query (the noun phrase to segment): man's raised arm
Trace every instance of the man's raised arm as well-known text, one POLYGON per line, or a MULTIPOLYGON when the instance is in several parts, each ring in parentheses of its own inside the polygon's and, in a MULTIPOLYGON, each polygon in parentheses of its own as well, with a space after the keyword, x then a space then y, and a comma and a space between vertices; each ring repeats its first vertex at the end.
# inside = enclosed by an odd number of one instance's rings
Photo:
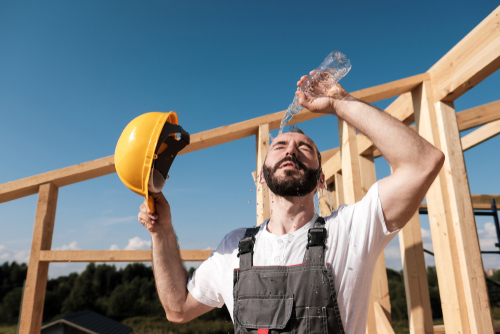
MULTIPOLYGON (((337 85, 330 97, 313 98, 307 97, 300 90, 296 93, 300 103, 311 111, 334 114, 343 119, 366 135, 380 151, 390 164, 393 172, 391 175, 379 181, 378 185, 379 193, 387 229, 393 231, 403 227, 415 213, 426 194, 430 186, 438 174, 444 162, 444 154, 408 127, 391 116, 349 95, 341 86, 337 85)), ((298 87, 306 79, 306 75, 298 83, 298 87)))
POLYGON ((168 320, 175 323, 180 323, 187 322, 213 309, 213 308, 199 302, 187 291, 187 286, 188 274, 183 266, 181 262, 179 248, 173 228, 171 219, 170 206, 162 193, 151 195, 155 198, 156 206, 156 210, 158 214, 152 213, 148 209, 146 201, 141 205, 138 220, 147 228, 151 235, 152 239, 152 253, 153 267, 156 285, 160 300, 165 311, 168 320))

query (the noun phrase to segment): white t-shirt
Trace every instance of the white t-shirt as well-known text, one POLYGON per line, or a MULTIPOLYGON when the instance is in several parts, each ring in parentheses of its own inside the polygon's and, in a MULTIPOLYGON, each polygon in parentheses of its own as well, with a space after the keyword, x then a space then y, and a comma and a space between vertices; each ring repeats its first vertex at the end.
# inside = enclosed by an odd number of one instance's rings
MULTIPOLYGON (((379 255, 398 231, 389 232, 386 227, 378 194, 378 182, 370 188, 365 198, 353 205, 343 206, 329 216, 325 217, 327 234, 325 261, 331 263, 338 303, 345 331, 349 334, 365 334, 371 285, 374 267, 379 255)), ((246 229, 242 228, 233 231, 226 235, 212 255, 194 273, 187 285, 188 290, 197 301, 212 307, 222 307, 224 302, 233 318, 233 270, 240 267, 237 255, 239 242, 244 236, 246 229)), ((303 259, 307 242, 307 233, 318 217, 315 215, 312 220, 294 233, 278 236, 268 232, 266 228, 267 222, 262 225, 256 237, 253 262, 255 266, 285 266, 303 263, 303 259)))

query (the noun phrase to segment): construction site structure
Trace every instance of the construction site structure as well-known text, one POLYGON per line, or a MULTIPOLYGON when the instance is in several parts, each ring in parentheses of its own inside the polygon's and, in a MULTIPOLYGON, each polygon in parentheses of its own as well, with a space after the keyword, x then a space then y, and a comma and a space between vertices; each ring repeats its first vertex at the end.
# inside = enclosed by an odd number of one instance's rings
MULTIPOLYGON (((409 319, 410 333, 484 334, 494 332, 474 213, 474 209, 488 209, 492 198, 500 205, 500 195, 471 195, 463 152, 500 133, 500 100, 458 112, 454 109, 454 101, 500 68, 500 5, 425 73, 353 92, 352 96, 369 103, 398 96, 386 109, 387 113, 409 126, 445 154, 446 160, 442 169, 426 195, 426 207, 429 217, 444 323, 444 327, 433 326, 421 231, 418 211, 399 234, 409 319), (480 127, 461 138, 460 132, 475 127, 480 127)), ((95 160, 10 182, 0 185, 0 203, 39 193, 20 324, 20 333, 40 333, 49 264, 53 262, 151 262, 151 250, 116 250, 100 251, 86 250, 54 251, 51 247, 59 188, 65 186, 110 174, 115 172, 113 155, 95 160)), ((340 147, 322 152, 322 166, 334 208, 344 204, 353 204, 361 199, 376 180, 374 159, 381 155, 370 140, 343 120, 338 120, 340 147)), ((279 127, 285 110, 242 122, 198 133, 191 136, 191 144, 178 154, 185 154, 251 136, 256 136, 257 170, 252 174, 256 180, 269 146, 269 131, 279 127)), ((376 263, 371 293, 367 330, 368 334, 394 334, 391 324, 391 312, 384 252, 376 263)), ((203 261, 209 257, 211 250, 181 250, 182 261, 203 261)), ((305 109, 292 119, 290 124, 295 124, 323 116, 305 109)), ((269 218, 268 206, 257 205, 257 225, 269 218)), ((257 203, 264 203, 265 185, 257 182, 257 203)), ((325 196, 320 201, 321 210, 325 216, 331 212, 325 196)))

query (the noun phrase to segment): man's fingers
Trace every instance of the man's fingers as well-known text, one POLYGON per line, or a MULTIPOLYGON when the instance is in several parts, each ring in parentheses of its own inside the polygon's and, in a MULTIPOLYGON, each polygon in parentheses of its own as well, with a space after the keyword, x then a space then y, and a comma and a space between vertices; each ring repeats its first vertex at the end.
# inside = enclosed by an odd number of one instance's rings
POLYGON ((300 80, 297 82, 297 86, 300 87, 302 84, 308 77, 309 76, 305 75, 303 76, 302 76, 300 80))
POLYGON ((295 93, 299 100, 299 102, 303 107, 308 108, 309 104, 306 97, 305 93, 301 91, 298 91, 295 93))

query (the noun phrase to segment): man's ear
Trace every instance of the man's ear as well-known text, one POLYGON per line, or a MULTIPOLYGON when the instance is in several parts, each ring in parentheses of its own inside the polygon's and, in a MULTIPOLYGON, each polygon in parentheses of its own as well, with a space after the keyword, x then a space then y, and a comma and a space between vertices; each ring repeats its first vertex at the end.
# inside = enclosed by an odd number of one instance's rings
POLYGON ((324 189, 325 187, 325 176, 323 172, 322 171, 319 177, 318 182, 318 183, 317 187, 321 189, 324 189))
POLYGON ((263 175, 263 168, 261 168, 260 175, 259 174, 260 181, 259 179, 260 184, 264 184, 266 183, 265 179, 263 175))

